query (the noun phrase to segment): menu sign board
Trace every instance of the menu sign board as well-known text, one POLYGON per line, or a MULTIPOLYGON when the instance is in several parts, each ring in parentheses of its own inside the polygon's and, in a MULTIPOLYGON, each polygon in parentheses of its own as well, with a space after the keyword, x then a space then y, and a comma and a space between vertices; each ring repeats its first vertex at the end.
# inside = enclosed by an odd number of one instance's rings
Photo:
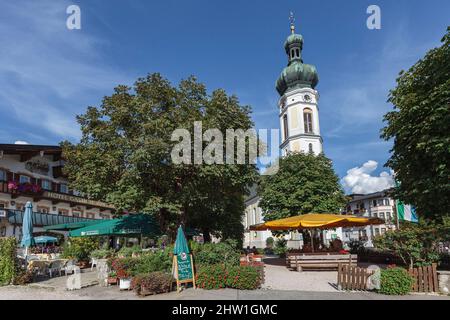
POLYGON ((180 291, 180 283, 185 283, 192 282, 195 289, 195 278, 193 264, 192 255, 182 252, 181 254, 175 255, 174 254, 173 261, 174 275, 176 279, 177 283, 177 291, 180 291))

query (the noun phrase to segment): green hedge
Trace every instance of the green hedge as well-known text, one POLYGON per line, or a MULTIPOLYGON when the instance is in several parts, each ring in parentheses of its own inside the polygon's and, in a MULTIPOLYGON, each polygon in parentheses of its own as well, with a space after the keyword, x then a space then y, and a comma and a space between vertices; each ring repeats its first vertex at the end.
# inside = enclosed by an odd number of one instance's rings
POLYGON ((96 238, 79 238, 73 237, 75 238, 69 238, 67 242, 64 244, 61 257, 69 259, 75 259, 80 262, 81 261, 89 261, 91 253, 96 250, 100 248, 100 241, 96 238))
POLYGON ((17 246, 16 240, 13 236, 8 238, 0 238, 0 285, 7 285, 11 283, 14 279, 16 275, 16 267, 15 263, 16 257, 16 244, 17 246))
POLYGON ((138 295, 156 294, 161 293, 170 292, 172 285, 172 277, 170 273, 160 272, 152 272, 148 274, 143 274, 137 275, 133 277, 132 284, 132 288, 136 293, 138 295))
POLYGON ((158 271, 165 272, 170 272, 172 264, 172 259, 168 250, 160 251, 152 253, 146 253, 137 258, 135 258, 136 262, 130 270, 132 275, 147 274, 158 271))
POLYGON ((238 266, 240 258, 240 252, 237 248, 237 243, 231 240, 226 240, 219 243, 212 243, 198 244, 194 242, 191 242, 190 245, 194 258, 194 263, 198 266, 209 265, 222 264, 226 266, 238 266))
POLYGON ((212 289, 233 288, 243 290, 253 290, 259 288, 261 284, 260 275, 256 268, 249 266, 232 266, 226 267, 221 264, 204 266, 199 268, 196 277, 196 283, 199 288, 210 290, 212 289))
POLYGON ((406 295, 411 291, 411 287, 413 283, 413 279, 404 268, 396 267, 394 268, 389 268, 381 271, 381 281, 380 286, 379 293, 389 295, 406 295))

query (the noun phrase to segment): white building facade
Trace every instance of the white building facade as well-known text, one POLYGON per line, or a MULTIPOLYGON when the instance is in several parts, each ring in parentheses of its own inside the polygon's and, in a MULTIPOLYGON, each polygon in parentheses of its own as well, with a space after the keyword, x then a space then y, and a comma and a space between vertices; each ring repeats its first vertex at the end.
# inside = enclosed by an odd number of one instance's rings
POLYGON ((257 248, 265 248, 267 238, 272 237, 272 233, 269 231, 249 231, 248 228, 252 225, 258 224, 264 221, 263 217, 262 210, 259 206, 259 201, 260 199, 256 192, 256 186, 253 186, 250 191, 250 194, 247 198, 245 202, 245 213, 243 223, 246 231, 244 234, 244 247, 257 248))
POLYGON ((65 161, 61 158, 62 152, 61 147, 55 146, 21 145, 11 144, 0 144, 0 237, 13 236, 20 240, 21 234, 22 215, 26 204, 29 200, 33 205, 33 212, 34 232, 44 232, 43 227, 56 224, 86 221, 94 219, 111 219, 115 208, 108 204, 83 197, 78 193, 69 189, 68 182, 62 171, 65 161))
POLYGON ((280 126, 282 133, 283 142, 280 146, 283 157, 290 152, 302 152, 306 153, 310 152, 317 155, 323 152, 323 142, 320 134, 319 115, 319 110, 318 105, 319 95, 317 91, 311 88, 300 88, 284 93, 279 101, 280 119, 280 126))
POLYGON ((390 230, 395 230, 397 225, 397 218, 395 204, 395 200, 389 196, 389 190, 384 190, 384 191, 367 194, 353 194, 349 196, 351 199, 348 203, 345 209, 345 213, 365 217, 375 217, 383 219, 387 222, 381 225, 370 226, 354 228, 343 228, 342 235, 343 235, 342 242, 359 241, 367 242, 367 246, 371 246, 372 241, 375 236, 381 235, 390 230))

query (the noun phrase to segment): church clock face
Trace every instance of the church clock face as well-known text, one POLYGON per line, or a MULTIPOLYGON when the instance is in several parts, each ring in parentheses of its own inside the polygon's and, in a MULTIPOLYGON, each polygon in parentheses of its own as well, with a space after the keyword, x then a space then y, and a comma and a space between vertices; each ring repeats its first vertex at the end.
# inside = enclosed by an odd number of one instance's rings
POLYGON ((304 99, 306 102, 310 102, 312 99, 310 95, 306 95, 305 94, 304 99))

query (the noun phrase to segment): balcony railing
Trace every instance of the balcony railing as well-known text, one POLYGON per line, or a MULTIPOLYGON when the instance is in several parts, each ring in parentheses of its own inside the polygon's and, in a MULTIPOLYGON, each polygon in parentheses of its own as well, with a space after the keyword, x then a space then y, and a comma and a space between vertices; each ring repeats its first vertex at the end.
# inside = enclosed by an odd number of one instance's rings
POLYGON ((57 203, 62 202, 70 203, 76 205, 84 205, 88 207, 97 207, 101 210, 114 210, 113 206, 103 202, 89 199, 76 195, 47 190, 39 190, 39 192, 34 192, 31 190, 24 191, 9 189, 8 187, 8 183, 4 181, 2 183, 0 180, 0 192, 5 193, 10 193, 13 199, 19 196, 30 197, 35 201, 39 201, 41 199, 51 200, 53 204, 57 203))
MULTIPOLYGON (((81 217, 65 216, 57 214, 41 213, 37 212, 33 212, 32 219, 34 226, 46 226, 60 224, 82 222, 96 220, 93 219, 81 217)), ((6 210, 8 220, 11 224, 20 225, 22 224, 24 211, 16 210, 6 210)))

